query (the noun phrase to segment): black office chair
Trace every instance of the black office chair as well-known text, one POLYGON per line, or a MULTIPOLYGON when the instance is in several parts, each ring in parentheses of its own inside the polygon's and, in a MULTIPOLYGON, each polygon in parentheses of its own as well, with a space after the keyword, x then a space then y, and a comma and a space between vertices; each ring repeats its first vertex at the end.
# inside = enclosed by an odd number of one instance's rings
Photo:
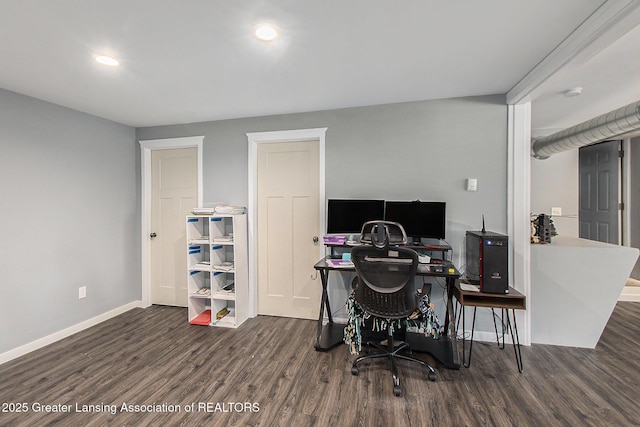
POLYGON ((405 247, 389 245, 390 241, 395 241, 400 230, 406 241, 406 235, 400 224, 381 221, 364 224, 361 240, 366 242, 370 241, 372 246, 366 245, 354 247, 351 252, 351 258, 357 271, 358 285, 354 293, 355 300, 365 312, 373 316, 386 325, 387 334, 386 347, 381 343, 367 342, 368 351, 372 346, 383 352, 358 357, 354 362, 351 371, 354 376, 359 374, 358 366, 362 361, 379 358, 386 358, 390 360, 393 379, 393 393, 399 397, 402 393, 399 381, 396 359, 400 359, 418 363, 429 369, 428 380, 436 381, 435 369, 424 361, 411 356, 411 349, 406 342, 396 346, 393 337, 394 331, 407 324, 407 320, 416 308, 416 294, 414 288, 414 279, 418 264, 418 254, 413 250, 405 247))

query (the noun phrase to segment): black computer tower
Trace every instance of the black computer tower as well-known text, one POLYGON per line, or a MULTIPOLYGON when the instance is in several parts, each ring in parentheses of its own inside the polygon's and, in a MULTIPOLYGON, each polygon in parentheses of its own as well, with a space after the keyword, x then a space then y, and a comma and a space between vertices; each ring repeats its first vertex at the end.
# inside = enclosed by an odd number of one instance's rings
POLYGON ((492 232, 474 231, 466 231, 466 277, 469 282, 473 284, 479 284, 481 292, 501 294, 506 294, 509 292, 508 273, 508 236, 492 232))

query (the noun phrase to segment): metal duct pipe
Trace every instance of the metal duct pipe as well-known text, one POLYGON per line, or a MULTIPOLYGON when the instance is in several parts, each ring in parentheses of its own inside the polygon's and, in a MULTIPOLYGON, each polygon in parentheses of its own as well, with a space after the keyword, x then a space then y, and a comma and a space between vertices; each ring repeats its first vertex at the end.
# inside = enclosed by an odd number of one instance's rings
POLYGON ((532 146, 532 156, 539 159, 545 159, 556 153, 580 147, 613 138, 624 137, 631 133, 640 132, 640 100, 624 107, 620 108, 554 134, 534 139, 532 146))

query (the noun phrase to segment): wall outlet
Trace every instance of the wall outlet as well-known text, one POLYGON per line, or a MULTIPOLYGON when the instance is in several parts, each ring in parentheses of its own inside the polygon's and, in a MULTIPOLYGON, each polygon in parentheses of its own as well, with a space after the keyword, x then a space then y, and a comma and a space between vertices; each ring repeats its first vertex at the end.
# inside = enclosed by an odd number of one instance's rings
POLYGON ((560 207, 552 207, 551 210, 551 216, 561 216, 562 214, 562 208, 560 207))
POLYGON ((86 286, 83 286, 79 288, 78 297, 80 299, 86 298, 86 286))

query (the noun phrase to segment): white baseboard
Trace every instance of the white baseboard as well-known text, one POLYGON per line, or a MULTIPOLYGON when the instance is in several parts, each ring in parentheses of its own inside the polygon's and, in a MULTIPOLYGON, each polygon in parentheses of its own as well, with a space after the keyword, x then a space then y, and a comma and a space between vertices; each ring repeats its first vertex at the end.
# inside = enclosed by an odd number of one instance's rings
POLYGON ((623 301, 640 302, 640 287, 636 286, 624 286, 623 290, 618 299, 618 301, 623 301))
POLYGON ((110 319, 134 308, 142 307, 142 301, 134 301, 89 319, 64 329, 21 346, 0 354, 0 364, 2 364, 31 352, 48 345, 105 321, 110 319))

